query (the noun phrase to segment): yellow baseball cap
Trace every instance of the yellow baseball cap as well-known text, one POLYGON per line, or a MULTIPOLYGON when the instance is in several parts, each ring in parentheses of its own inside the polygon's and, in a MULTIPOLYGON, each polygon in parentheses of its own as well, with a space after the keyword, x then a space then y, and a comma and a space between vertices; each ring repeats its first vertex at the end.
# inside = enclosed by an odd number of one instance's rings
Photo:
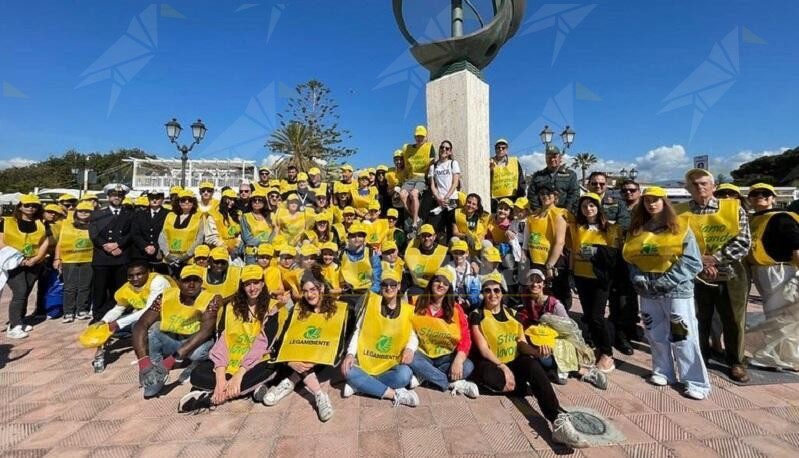
POLYGON ((300 254, 305 257, 316 256, 320 255, 320 251, 315 245, 308 243, 302 246, 300 250, 300 254))
POLYGON ((67 216, 65 211, 60 205, 54 204, 48 204, 44 206, 44 211, 47 211, 59 214, 63 216, 67 216))
POLYGON ((546 346, 552 348, 554 348, 556 344, 556 340, 559 334, 556 330, 547 325, 542 324, 530 326, 525 332, 525 334, 530 337, 532 344, 539 346, 546 346))
POLYGON ((644 189, 643 194, 642 192, 642 197, 646 197, 646 196, 663 198, 667 197, 667 192, 664 188, 655 186, 651 186, 644 189))
POLYGON ((497 248, 492 246, 487 248, 483 251, 485 259, 489 262, 501 262, 501 259, 499 251, 497 248))
POLYGON ((297 201, 299 202, 300 200, 297 194, 295 193, 291 193, 293 194, 288 195, 286 201, 288 202, 293 201, 297 201))
POLYGON ((468 253, 468 251, 469 251, 467 242, 464 240, 460 240, 459 238, 459 240, 452 242, 449 252, 459 251, 468 253))
POLYGON ((354 170, 352 166, 349 164, 343 164, 340 169, 343 171, 348 171, 352 172, 354 170))
POLYGON ((200 189, 207 188, 214 189, 215 187, 213 183, 208 181, 204 181, 200 183, 198 187, 200 189))
POLYGON ((267 195, 266 191, 262 188, 259 187, 251 193, 250 198, 259 198, 266 199, 267 195))
POLYGON ((233 189, 226 189, 222 192, 221 196, 224 197, 235 199, 238 197, 236 193, 233 189))
POLYGON ((178 186, 172 186, 169 191, 169 194, 178 194, 182 189, 182 187, 178 186))
POLYGON ((270 187, 270 188, 264 191, 263 192, 263 196, 265 197, 271 194, 276 194, 281 195, 280 189, 277 187, 270 187))
POLYGON ((247 265, 242 268, 240 280, 242 284, 251 281, 264 281, 264 271, 260 266, 256 265, 247 265))
POLYGON ((342 215, 353 214, 353 215, 357 213, 356 212, 354 208, 350 206, 346 206, 342 211, 342 215))
POLYGON ((210 252, 210 258, 216 260, 224 260, 229 261, 230 259, 229 252, 225 246, 214 247, 210 252))
POLYGON ((256 254, 260 256, 274 256, 275 252, 274 248, 271 244, 267 243, 262 243, 258 245, 256 254))
POLYGON ((192 190, 186 189, 182 189, 178 194, 178 199, 189 198, 196 199, 196 197, 192 190))
POLYGON ((37 195, 31 194, 25 194, 21 196, 20 197, 20 203, 23 204, 32 204, 41 205, 41 201, 39 197, 37 195))
POLYGON ((517 198, 514 204, 515 207, 521 209, 527 209, 529 205, 529 200, 525 197, 520 197, 518 198, 517 198))
POLYGON ((134 206, 134 201, 129 197, 125 197, 122 202, 122 205, 127 205, 134 206))
POLYGON ((373 210, 380 211, 381 207, 379 202, 375 200, 369 202, 367 209, 371 211, 373 210))
POLYGON ((348 231, 348 235, 356 234, 360 233, 366 235, 368 232, 366 227, 361 223, 356 221, 350 226, 348 231))
POLYGON ((309 169, 307 173, 309 175, 317 175, 321 174, 321 170, 317 167, 313 167, 309 169))
POLYGON ((384 253, 388 251, 395 250, 399 249, 395 241, 393 240, 387 240, 382 243, 381 247, 381 251, 384 253))
POLYGON ((492 272, 481 277, 481 286, 484 286, 489 283, 493 282, 501 285, 503 280, 501 275, 497 272, 492 272))
POLYGON ((190 277, 198 277, 201 279, 203 279, 205 275, 205 269, 197 265, 191 264, 192 265, 187 265, 183 267, 180 273, 180 280, 186 279, 190 277))
POLYGON ((414 136, 424 136, 426 137, 428 133, 426 127, 422 125, 417 125, 414 131, 414 136))
POLYGON ((268 171, 271 175, 271 170, 265 165, 261 165, 258 169, 259 173, 261 171, 268 171))
POLYGON ((87 201, 83 201, 79 203, 78 204, 75 209, 77 211, 88 211, 90 212, 94 210, 94 205, 87 201))
POLYGON ((398 149, 394 151, 393 156, 394 158, 398 157, 402 157, 403 155, 403 151, 400 149, 398 149))
POLYGON ((387 172, 388 171, 388 167, 385 165, 381 164, 376 167, 376 172, 383 171, 383 172, 387 172))
POLYGON ((198 245, 195 249, 194 253, 194 257, 209 257, 211 253, 211 249, 208 245, 202 244, 203 245, 198 245))
POLYGON ((286 244, 282 246, 281 246, 279 250, 279 255, 282 256, 286 255, 293 256, 291 257, 296 256, 297 252, 296 248, 295 247, 291 245, 286 244))
POLYGON ((389 208, 391 209, 388 209, 386 214, 387 218, 391 217, 396 218, 398 218, 399 214, 397 209, 393 208, 389 208))
POLYGON ((67 193, 60 195, 57 200, 59 202, 71 200, 77 200, 77 196, 76 198, 74 195, 67 193))
POLYGON ((772 185, 765 183, 760 182, 762 183, 757 183, 751 186, 750 187, 748 193, 749 194, 756 190, 765 190, 770 191, 772 195, 776 196, 776 189, 772 185))
POLYGON ((393 269, 384 269, 382 272, 381 277, 381 281, 392 280, 399 283, 401 280, 400 275, 393 269))
POLYGON ((717 187, 715 192, 722 191, 731 191, 736 193, 740 195, 741 194, 740 189, 739 187, 731 183, 722 183, 717 187))
POLYGON ((337 244, 334 242, 330 241, 323 244, 320 251, 328 250, 334 252, 332 253, 337 253, 339 248, 337 244))
POLYGON ((455 273, 453 269, 446 267, 441 267, 435 271, 434 276, 441 276, 447 279, 447 281, 451 284, 455 281, 455 273))
POLYGON ((148 196, 144 195, 136 198, 134 202, 136 206, 149 206, 149 201, 148 196))
POLYGON ((498 205, 507 205, 509 208, 513 208, 514 204, 514 203, 511 199, 507 198, 503 198, 499 200, 498 205))
POLYGON ((94 193, 90 192, 86 192, 80 199, 80 201, 98 200, 97 195, 94 193))
POLYGON ((422 235, 424 234, 433 235, 436 233, 435 230, 432 225, 428 224, 423 224, 419 230, 419 234, 422 235))
POLYGON ((601 197, 597 194, 592 192, 588 192, 583 194, 580 196, 580 199, 586 199, 584 198, 590 199, 594 201, 598 204, 601 204, 601 197))
POLYGON ((297 181, 308 181, 308 174, 304 172, 299 172, 296 177, 297 181))
POLYGON ((314 220, 315 223, 323 222, 327 222, 328 223, 332 222, 332 216, 329 211, 324 211, 318 214, 317 214, 314 220))

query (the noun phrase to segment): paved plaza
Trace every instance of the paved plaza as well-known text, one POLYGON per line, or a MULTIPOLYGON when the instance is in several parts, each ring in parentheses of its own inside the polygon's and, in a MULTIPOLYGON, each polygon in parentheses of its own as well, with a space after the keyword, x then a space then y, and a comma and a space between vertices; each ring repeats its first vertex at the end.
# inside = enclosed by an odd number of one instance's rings
MULTIPOLYGON (((296 392, 272 409, 245 399, 223 405, 214 411, 196 415, 178 415, 178 399, 189 390, 189 385, 175 386, 161 398, 143 401, 132 350, 128 346, 115 353, 105 373, 94 374, 90 363, 94 351, 80 347, 76 339, 86 322, 64 325, 58 319, 39 324, 28 339, 13 341, 0 335, 0 455, 22 457, 59 456, 147 457, 283 456, 490 456, 709 457, 799 456, 799 383, 739 387, 712 373, 713 392, 707 401, 689 401, 671 387, 658 388, 645 383, 643 376, 649 372, 649 356, 644 345, 631 357, 620 356, 608 390, 603 392, 574 379, 556 389, 563 406, 586 406, 608 417, 627 439, 619 445, 574 451, 554 447, 549 438, 548 427, 531 396, 525 400, 485 395, 473 401, 418 387, 421 404, 418 408, 392 408, 390 402, 359 397, 341 398, 339 383, 325 384, 336 410, 332 421, 320 423, 310 401, 296 392)), ((4 321, 10 293, 4 292, 0 306, 0 316, 4 321)), ((173 370, 171 380, 176 379, 180 370, 173 370)))

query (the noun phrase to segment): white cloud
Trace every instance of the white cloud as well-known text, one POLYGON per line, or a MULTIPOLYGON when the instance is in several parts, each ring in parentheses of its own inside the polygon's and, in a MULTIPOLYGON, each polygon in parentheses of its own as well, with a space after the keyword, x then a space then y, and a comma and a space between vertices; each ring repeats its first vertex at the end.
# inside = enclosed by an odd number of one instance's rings
MULTIPOLYGON (((607 160, 602 159, 600 153, 595 153, 599 160, 587 173, 594 171, 618 172, 623 168, 629 170, 634 167, 639 171, 638 181, 646 182, 681 179, 686 171, 693 167, 693 156, 703 155, 703 153, 696 153, 689 155, 682 145, 664 145, 648 151, 642 155, 628 161, 611 159, 607 160)), ((715 175, 722 173, 729 176, 730 171, 737 169, 740 165, 760 157, 780 154, 788 150, 785 146, 774 150, 765 150, 759 151, 745 150, 735 153, 719 155, 710 155, 710 170, 715 175)), ((526 174, 530 174, 545 167, 544 156, 542 152, 535 152, 518 157, 526 174)), ((567 164, 571 162, 571 155, 566 155, 564 160, 567 164)))
POLYGON ((30 165, 36 163, 37 161, 20 157, 16 157, 8 159, 0 159, 0 169, 3 169, 15 167, 22 167, 30 165))

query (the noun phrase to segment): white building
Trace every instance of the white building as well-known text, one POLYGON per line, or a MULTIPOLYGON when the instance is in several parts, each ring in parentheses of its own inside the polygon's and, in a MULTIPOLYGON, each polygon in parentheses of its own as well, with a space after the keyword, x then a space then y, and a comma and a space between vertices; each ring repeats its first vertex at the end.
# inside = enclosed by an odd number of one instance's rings
MULTIPOLYGON (((212 182, 217 190, 225 186, 236 189, 242 181, 247 180, 251 181, 256 180, 257 169, 255 161, 235 159, 227 160, 205 159, 188 160, 186 164, 186 187, 198 193, 199 183, 206 181, 212 182)), ((137 159, 131 158, 124 161, 131 162, 133 166, 131 188, 138 191, 162 191, 167 195, 170 187, 181 185, 181 161, 177 159, 137 159)))

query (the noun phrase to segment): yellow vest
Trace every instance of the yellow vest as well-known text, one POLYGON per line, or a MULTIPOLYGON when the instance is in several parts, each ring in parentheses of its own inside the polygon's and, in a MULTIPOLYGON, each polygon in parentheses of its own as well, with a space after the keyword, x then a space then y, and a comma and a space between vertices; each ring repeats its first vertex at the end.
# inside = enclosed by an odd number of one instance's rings
POLYGON ((392 188, 402 185, 407 178, 409 172, 407 168, 402 170, 398 172, 395 168, 390 168, 386 175, 386 180, 389 187, 392 188))
POLYGON ((377 188, 373 186, 369 186, 367 189, 367 194, 363 195, 360 194, 360 189, 354 186, 351 191, 352 201, 352 205, 355 209, 362 210, 365 215, 369 204, 377 199, 378 195, 377 188))
POLYGON ((241 268, 234 266, 229 266, 226 275, 225 280, 220 284, 213 285, 208 282, 208 273, 210 269, 206 269, 206 271, 203 283, 203 289, 213 294, 218 295, 223 299, 227 299, 233 297, 238 290, 241 272, 241 268))
POLYGON ((93 246, 88 233, 88 229, 79 229, 75 227, 73 223, 67 223, 62 227, 60 236, 58 242, 58 246, 62 263, 66 264, 81 263, 90 263, 93 258, 93 246))
POLYGON ((52 255, 54 254, 56 246, 60 238, 64 222, 64 220, 54 222, 49 225, 51 233, 50 239, 50 243, 48 247, 48 252, 52 255))
POLYGON ((491 175, 491 198, 497 199, 514 195, 517 189, 519 176, 518 177, 519 166, 517 157, 508 157, 506 165, 502 165, 496 164, 491 175))
POLYGON ((596 278, 591 261, 581 256, 581 248, 584 246, 604 246, 617 247, 620 234, 619 227, 609 223, 607 233, 596 230, 589 230, 587 227, 574 223, 570 225, 572 251, 574 262, 573 274, 580 277, 587 278, 596 278))
MULTIPOLYGON (((329 265, 321 265, 321 271, 324 279, 330 283, 331 288, 336 289, 341 289, 340 276, 340 267, 334 262, 329 265)), ((335 296, 338 297, 338 295, 335 296)))
POLYGON ((531 215, 527 218, 527 224, 529 235, 527 242, 529 254, 533 264, 545 264, 549 256, 550 247, 555 243, 556 231, 556 218, 563 217, 568 213, 566 210, 555 207, 540 215, 535 214, 531 215))
POLYGON ((280 188, 281 194, 283 194, 297 190, 297 183, 290 183, 286 180, 281 180, 280 184, 280 188))
POLYGON ((267 288, 270 293, 278 291, 283 289, 283 283, 281 271, 279 266, 271 265, 264 269, 264 280, 267 288))
POLYGON ((456 309, 453 315, 453 319, 452 323, 448 323, 442 318, 437 318, 426 314, 422 315, 414 313, 411 318, 412 323, 419 340, 419 350, 425 355, 431 358, 436 358, 442 356, 451 354, 455 349, 460 341, 461 337, 459 318, 459 313, 456 309))
POLYGON ((676 235, 667 230, 656 233, 645 231, 635 234, 629 233, 623 247, 622 255, 625 261, 634 265, 643 272, 663 273, 668 271, 671 267, 683 254, 683 244, 689 228, 685 221, 681 221, 680 228, 676 235))
POLYGON ((226 223, 221 213, 215 208, 208 212, 209 217, 211 217, 216 225, 219 236, 222 240, 227 248, 236 248, 239 244, 239 236, 241 232, 240 224, 230 219, 228 224, 226 223))
POLYGON ((455 209, 454 216, 455 224, 459 232, 459 233, 471 235, 474 240, 474 246, 469 248, 473 251, 479 251, 482 246, 481 244, 485 237, 488 231, 488 223, 490 218, 490 214, 485 214, 477 218, 477 222, 474 229, 470 229, 469 227, 466 214, 462 208, 455 209))
POLYGON ((342 280, 351 286, 353 290, 358 290, 369 289, 372 284, 372 270, 370 257, 372 252, 365 246, 363 256, 360 260, 355 262, 351 261, 346 253, 342 254, 341 259, 341 265, 340 272, 342 280))
POLYGON ((180 292, 179 288, 169 288, 164 292, 162 297, 160 327, 161 331, 187 336, 194 334, 200 330, 203 313, 211 302, 215 295, 206 291, 201 291, 193 305, 189 306, 183 305, 180 301, 180 292))
POLYGON ((18 222, 15 217, 4 217, 4 222, 3 233, 5 245, 15 248, 26 258, 34 257, 38 252, 40 246, 46 239, 46 234, 45 225, 39 220, 35 221, 36 230, 32 233, 24 233, 19 230, 18 222))
MULTIPOLYGON (((252 321, 244 321, 237 316, 233 311, 232 305, 229 305, 225 315, 225 322, 224 337, 228 353, 228 363, 226 367, 226 373, 232 375, 236 373, 240 367, 243 359, 247 354, 260 333, 262 328, 262 323, 253 317, 250 317, 252 321)), ((263 361, 269 358, 268 354, 264 354, 263 361)))
POLYGON ((412 327, 411 318, 414 313, 413 307, 405 302, 401 302, 399 316, 393 319, 385 317, 381 312, 382 295, 369 293, 366 302, 363 321, 359 333, 357 352, 357 360, 360 368, 370 375, 376 376, 389 370, 400 363, 403 352, 408 342, 412 327))
POLYGON ((280 230, 280 234, 285 238, 287 244, 292 245, 297 245, 299 242, 302 235, 306 228, 306 213, 298 210, 293 216, 287 209, 280 208, 276 214, 276 223, 280 230))
POLYGON ((374 247, 379 247, 387 238, 390 232, 393 237, 393 230, 389 231, 389 223, 387 219, 380 218, 373 222, 367 226, 368 232, 366 239, 367 244, 374 247))
POLYGON ((480 329, 492 353, 503 363, 507 363, 512 361, 516 358, 518 345, 517 341, 524 331, 521 324, 506 310, 504 306, 501 306, 501 312, 508 320, 503 322, 497 320, 491 311, 484 309, 484 317, 480 324, 480 329))
POLYGON ((702 255, 712 255, 723 247, 726 242, 737 235, 739 231, 739 214, 740 202, 736 199, 718 199, 719 209, 716 213, 700 215, 692 213, 688 207, 679 216, 688 222, 697 240, 702 255))
POLYGON ((506 232, 495 219, 493 216, 488 219, 487 230, 487 235, 490 234, 491 240, 496 244, 502 243, 507 241, 506 232))
POLYGON ((788 211, 776 211, 758 215, 751 216, 749 221, 752 241, 751 250, 746 259, 750 264, 762 266, 773 266, 781 263, 776 261, 772 257, 768 255, 762 242, 762 238, 769 222, 772 217, 778 214, 787 214, 799 224, 799 215, 788 211))
POLYGON ((334 364, 338 350, 342 332, 345 326, 348 313, 347 303, 342 302, 336 302, 336 311, 329 319, 322 313, 311 313, 303 319, 299 319, 299 305, 296 305, 292 311, 291 321, 284 334, 283 340, 277 358, 277 362, 302 362, 329 365, 334 364))
MULTIPOLYGON (((151 272, 145 284, 140 288, 138 290, 134 288, 130 282, 125 283, 114 293, 114 298, 116 305, 132 308, 136 310, 140 310, 144 308, 151 291, 152 282, 159 274, 151 272)), ((170 284, 174 286, 174 282, 168 277, 163 276, 170 282, 170 284)))
POLYGON ((406 264, 415 284, 424 289, 436 271, 442 265, 447 253, 447 247, 442 245, 437 245, 433 253, 429 255, 422 254, 420 250, 412 245, 408 245, 406 249, 404 259, 406 264))
POLYGON ((270 241, 273 233, 273 228, 265 219, 256 219, 254 215, 248 212, 243 214, 243 219, 245 219, 252 235, 259 240, 259 243, 265 243, 270 241))
POLYGON ((188 250, 196 239, 198 232, 202 230, 201 224, 203 217, 201 213, 195 213, 189 216, 189 221, 186 227, 182 229, 178 229, 174 227, 178 215, 171 211, 166 217, 163 227, 163 231, 167 241, 170 253, 176 255, 181 255, 186 254, 188 250))
POLYGON ((432 143, 427 142, 418 147, 411 144, 406 144, 403 149, 403 156, 405 160, 406 167, 410 169, 411 173, 414 178, 425 178, 427 173, 431 158, 432 143))
POLYGON ((291 291, 293 296, 299 296, 301 288, 300 281, 303 270, 299 268, 285 268, 279 265, 277 267, 280 272, 283 289, 286 291, 291 291))

